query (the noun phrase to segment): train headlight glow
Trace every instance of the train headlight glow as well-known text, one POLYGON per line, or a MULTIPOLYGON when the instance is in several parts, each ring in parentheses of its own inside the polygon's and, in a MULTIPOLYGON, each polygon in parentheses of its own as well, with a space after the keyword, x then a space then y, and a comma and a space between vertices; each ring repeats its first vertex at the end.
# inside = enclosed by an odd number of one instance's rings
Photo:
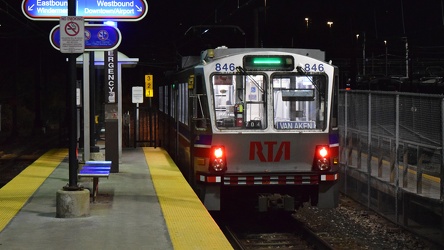
POLYGON ((219 172, 226 171, 227 167, 226 162, 225 152, 225 148, 222 146, 213 146, 212 145, 210 154, 209 171, 212 172, 219 172))
POLYGON ((223 160, 221 159, 214 159, 212 162, 212 170, 218 172, 223 171, 225 168, 225 164, 223 160))
POLYGON ((328 163, 330 162, 325 158, 322 159, 319 159, 317 165, 318 169, 324 171, 329 169, 330 167, 328 163))

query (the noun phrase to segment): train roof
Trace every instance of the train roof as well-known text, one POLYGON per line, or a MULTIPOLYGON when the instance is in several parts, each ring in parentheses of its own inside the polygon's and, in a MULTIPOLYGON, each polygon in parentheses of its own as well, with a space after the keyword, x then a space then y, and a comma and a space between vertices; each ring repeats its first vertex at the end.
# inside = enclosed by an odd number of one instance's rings
POLYGON ((203 60, 208 57, 209 54, 212 53, 212 59, 217 59, 223 57, 244 53, 266 51, 271 51, 293 53, 311 57, 321 61, 325 61, 325 52, 318 49, 293 48, 233 48, 219 47, 215 49, 209 49, 201 52, 201 56, 190 56, 182 57, 182 68, 184 68, 199 64, 203 60))

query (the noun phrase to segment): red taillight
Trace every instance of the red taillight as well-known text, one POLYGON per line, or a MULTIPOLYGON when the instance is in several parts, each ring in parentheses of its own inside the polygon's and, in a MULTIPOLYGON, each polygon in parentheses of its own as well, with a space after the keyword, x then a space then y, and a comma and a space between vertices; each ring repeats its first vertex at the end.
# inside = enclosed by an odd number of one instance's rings
POLYGON ((328 155, 328 150, 324 147, 322 147, 319 151, 319 155, 324 158, 328 155))
POLYGON ((218 147, 214 149, 214 157, 217 158, 222 158, 223 154, 224 156, 222 148, 218 147))
POLYGON ((329 155, 329 146, 323 145, 317 145, 313 161, 313 166, 312 164, 313 170, 317 170, 326 171, 330 169, 331 168, 330 164, 329 155))
POLYGON ((209 171, 212 172, 221 172, 226 170, 227 168, 226 164, 225 149, 223 146, 213 146, 212 145, 210 154, 209 171))

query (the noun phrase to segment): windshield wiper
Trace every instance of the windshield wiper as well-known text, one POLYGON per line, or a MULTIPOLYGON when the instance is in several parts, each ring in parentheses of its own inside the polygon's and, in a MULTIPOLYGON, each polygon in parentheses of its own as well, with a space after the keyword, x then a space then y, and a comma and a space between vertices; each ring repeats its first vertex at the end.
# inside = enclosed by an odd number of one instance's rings
POLYGON ((264 93, 264 90, 251 75, 246 72, 241 66, 237 66, 239 67, 236 67, 237 72, 238 72, 248 77, 261 92, 264 93))
POLYGON ((297 72, 304 76, 306 76, 309 81, 313 84, 318 92, 322 95, 324 94, 320 91, 318 84, 316 83, 310 78, 305 70, 303 70, 301 66, 297 66, 296 68, 297 72))

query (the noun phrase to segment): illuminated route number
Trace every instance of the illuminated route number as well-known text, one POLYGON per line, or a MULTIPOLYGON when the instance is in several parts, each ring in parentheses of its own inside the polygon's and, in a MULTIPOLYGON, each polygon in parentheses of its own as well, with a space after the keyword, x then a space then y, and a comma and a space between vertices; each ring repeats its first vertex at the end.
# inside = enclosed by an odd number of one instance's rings
POLYGON ((229 64, 227 63, 223 64, 217 63, 215 66, 215 70, 218 71, 235 71, 235 67, 236 68, 234 63, 229 63, 229 64))
POLYGON ((324 65, 322 64, 310 64, 306 63, 304 66, 305 71, 308 72, 312 71, 313 72, 324 72, 324 65))

